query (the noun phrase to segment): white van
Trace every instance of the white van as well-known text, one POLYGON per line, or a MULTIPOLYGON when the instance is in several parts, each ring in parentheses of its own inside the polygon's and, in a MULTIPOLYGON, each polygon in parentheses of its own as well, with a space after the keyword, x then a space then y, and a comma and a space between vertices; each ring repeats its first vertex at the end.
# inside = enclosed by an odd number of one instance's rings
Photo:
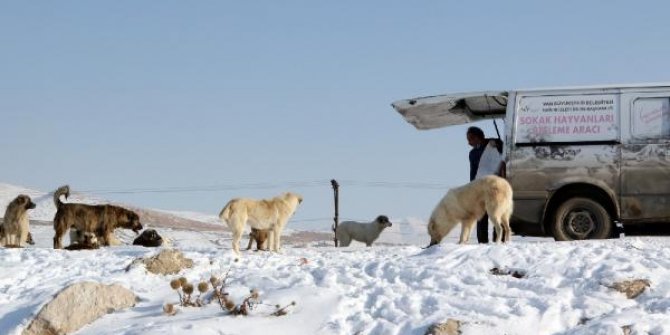
POLYGON ((505 126, 503 157, 506 164, 506 175, 514 190, 514 213, 511 226, 516 234, 527 235, 552 236, 558 240, 597 239, 611 237, 615 231, 615 221, 625 226, 651 222, 670 222, 670 85, 655 85, 583 87, 482 92, 444 95, 409 99, 395 102, 391 105, 410 123, 418 129, 432 129, 493 118, 503 118, 505 126))

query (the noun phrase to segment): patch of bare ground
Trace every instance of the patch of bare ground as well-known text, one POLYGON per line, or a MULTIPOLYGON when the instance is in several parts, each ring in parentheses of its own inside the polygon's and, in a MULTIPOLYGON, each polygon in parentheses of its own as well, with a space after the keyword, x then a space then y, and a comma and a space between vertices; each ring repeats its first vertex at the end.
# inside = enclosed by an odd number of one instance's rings
POLYGON ((288 244, 296 246, 306 245, 310 243, 319 242, 325 241, 331 243, 334 247, 333 240, 333 234, 331 233, 320 232, 302 231, 295 231, 290 234, 282 237, 282 241, 284 241, 288 244))

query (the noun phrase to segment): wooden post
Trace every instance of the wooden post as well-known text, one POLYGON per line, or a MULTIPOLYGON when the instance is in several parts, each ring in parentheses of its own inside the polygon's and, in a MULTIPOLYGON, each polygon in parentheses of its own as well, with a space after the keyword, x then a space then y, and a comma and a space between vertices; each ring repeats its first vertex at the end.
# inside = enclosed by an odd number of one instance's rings
MULTIPOLYGON (((339 195, 339 186, 336 180, 332 178, 331 183, 334 193, 334 219, 333 232, 334 230, 334 233, 338 226, 338 215, 339 199, 338 201, 339 195)), ((338 247, 338 241, 336 235, 334 237, 334 241, 335 247, 338 247)))

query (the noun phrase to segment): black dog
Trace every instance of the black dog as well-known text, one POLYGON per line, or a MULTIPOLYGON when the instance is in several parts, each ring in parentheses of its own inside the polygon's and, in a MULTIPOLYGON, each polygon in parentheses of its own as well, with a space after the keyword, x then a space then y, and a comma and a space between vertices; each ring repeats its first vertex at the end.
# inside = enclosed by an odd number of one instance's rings
POLYGON ((143 232, 133 241, 133 245, 139 245, 147 247, 158 247, 163 244, 163 240, 161 236, 153 229, 148 229, 143 232))

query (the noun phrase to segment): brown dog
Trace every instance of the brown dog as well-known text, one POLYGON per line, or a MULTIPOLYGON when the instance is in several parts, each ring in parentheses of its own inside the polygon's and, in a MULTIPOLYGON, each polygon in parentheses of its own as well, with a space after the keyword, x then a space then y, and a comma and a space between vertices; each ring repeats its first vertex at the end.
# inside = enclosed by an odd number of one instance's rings
POLYGON ((67 185, 59 188, 54 194, 54 200, 57 210, 54 220, 54 227, 55 231, 54 242, 54 248, 58 249, 62 248, 62 244, 61 240, 66 231, 71 228, 84 233, 94 233, 99 243, 106 246, 113 245, 118 245, 122 243, 115 237, 113 233, 116 228, 124 228, 133 230, 136 233, 143 229, 138 215, 132 211, 118 206, 110 205, 93 205, 62 203, 60 197, 65 196, 66 200, 69 195, 69 188, 67 185))
MULTIPOLYGON (((27 237, 26 243, 30 245, 34 245, 35 243, 33 238, 31 232, 28 232, 27 237)), ((3 246, 2 241, 2 236, 4 236, 4 228, 2 223, 0 223, 0 246, 3 246)))
POLYGON ((256 251, 263 250, 267 251, 268 249, 265 243, 268 237, 269 230, 262 230, 254 228, 251 228, 251 232, 249 234, 249 242, 246 250, 250 250, 254 241, 256 242, 256 251))
POLYGON ((10 246, 23 247, 28 243, 29 231, 29 223, 28 210, 36 207, 36 206, 27 195, 19 195, 9 203, 6 209, 2 225, 2 229, 0 229, 0 246, 10 246))

